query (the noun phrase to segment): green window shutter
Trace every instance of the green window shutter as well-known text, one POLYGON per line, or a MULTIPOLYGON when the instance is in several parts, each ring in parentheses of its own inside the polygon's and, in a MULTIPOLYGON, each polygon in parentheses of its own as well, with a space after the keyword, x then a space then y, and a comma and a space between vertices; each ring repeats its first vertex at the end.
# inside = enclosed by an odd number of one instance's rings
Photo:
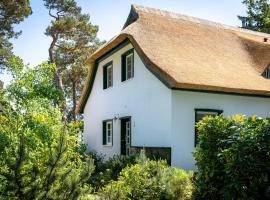
POLYGON ((105 65, 103 68, 103 89, 106 89, 107 87, 107 68, 105 65))
POLYGON ((122 68, 121 66, 122 70, 121 69, 122 76, 122 82, 126 80, 126 55, 122 55, 122 66, 121 64, 122 68))
POLYGON ((103 125, 103 145, 106 145, 106 123, 104 120, 103 125))

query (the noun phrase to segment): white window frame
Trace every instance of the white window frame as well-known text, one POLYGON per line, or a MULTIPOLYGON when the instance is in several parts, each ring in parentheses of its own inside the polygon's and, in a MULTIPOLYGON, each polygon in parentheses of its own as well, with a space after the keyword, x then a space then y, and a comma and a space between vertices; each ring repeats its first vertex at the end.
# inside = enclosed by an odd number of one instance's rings
POLYGON ((105 133, 106 137, 106 145, 108 146, 112 146, 113 134, 113 126, 112 121, 107 121, 106 124, 106 131, 105 129, 106 135, 105 133), (110 128, 107 126, 110 125, 110 128), (109 141, 110 139, 110 143, 109 141))
POLYGON ((126 70, 125 69, 126 73, 125 76, 126 74, 126 80, 130 79, 134 77, 134 56, 133 52, 127 55, 126 56, 125 60, 126 64, 125 66, 126 70), (131 75, 132 76, 128 77, 128 60, 130 57, 131 67, 131 75))
POLYGON ((126 130, 126 155, 130 155, 131 140, 131 122, 130 120, 126 122, 126 128, 125 126, 126 130))
POLYGON ((106 72, 107 82, 106 85, 107 83, 106 87, 107 85, 106 89, 112 87, 113 85, 113 68, 112 63, 110 66, 109 64, 106 68, 106 72), (109 70, 111 70, 111 79, 109 79, 109 70))

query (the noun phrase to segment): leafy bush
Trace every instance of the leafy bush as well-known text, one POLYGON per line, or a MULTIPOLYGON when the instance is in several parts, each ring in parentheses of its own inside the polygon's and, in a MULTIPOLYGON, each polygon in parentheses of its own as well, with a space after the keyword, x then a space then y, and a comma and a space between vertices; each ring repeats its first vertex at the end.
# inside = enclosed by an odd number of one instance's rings
POLYGON ((126 199, 142 199, 146 200, 159 199, 180 199, 184 200, 187 199, 191 199, 193 189, 191 179, 192 173, 176 168, 172 168, 167 165, 165 161, 152 161, 145 158, 144 160, 141 160, 136 164, 127 167, 120 172, 120 175, 117 181, 113 181, 107 185, 99 191, 99 195, 104 199, 126 199))
POLYGON ((0 199, 77 199, 91 189, 86 182, 94 167, 92 159, 83 156, 78 153, 78 136, 75 131, 62 120, 63 116, 59 109, 55 104, 58 100, 57 95, 53 86, 53 65, 43 64, 33 68, 26 68, 22 71, 18 71, 11 83, 6 89, 0 91, 0 169, 0 199))
POLYGON ((135 157, 131 156, 116 155, 109 159, 105 161, 104 156, 105 155, 99 154, 96 152, 89 152, 89 156, 94 160, 95 168, 95 169, 91 176, 89 181, 96 191, 98 190, 111 181, 116 180, 117 180, 118 177, 122 169, 135 163, 135 157))
POLYGON ((196 190, 195 195, 197 199, 248 199, 252 200, 259 199, 270 199, 270 119, 263 119, 255 117, 246 118, 243 116, 235 116, 231 118, 225 118, 221 116, 214 117, 206 117, 197 124, 200 143, 194 154, 198 170, 196 178, 196 190))

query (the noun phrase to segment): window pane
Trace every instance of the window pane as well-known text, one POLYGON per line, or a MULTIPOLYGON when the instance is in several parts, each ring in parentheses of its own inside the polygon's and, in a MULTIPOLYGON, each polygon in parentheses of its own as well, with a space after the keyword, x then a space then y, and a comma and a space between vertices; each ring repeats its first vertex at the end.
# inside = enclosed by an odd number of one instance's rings
POLYGON ((128 79, 132 77, 133 77, 133 54, 134 53, 130 54, 126 57, 126 78, 128 79))
POLYGON ((106 124, 106 139, 107 145, 111 145, 112 143, 112 130, 113 132, 112 127, 112 122, 110 121, 109 120, 106 124))
POLYGON ((219 114, 216 112, 202 112, 198 111, 196 114, 196 122, 200 121, 202 119, 206 116, 215 116, 219 114))
POLYGON ((111 87, 112 85, 112 66, 108 66, 107 69, 107 87, 111 87))
POLYGON ((111 125, 108 121, 107 123, 107 130, 110 129, 110 125, 111 125))
POLYGON ((110 144, 111 144, 111 137, 109 135, 107 138, 107 143, 110 144))

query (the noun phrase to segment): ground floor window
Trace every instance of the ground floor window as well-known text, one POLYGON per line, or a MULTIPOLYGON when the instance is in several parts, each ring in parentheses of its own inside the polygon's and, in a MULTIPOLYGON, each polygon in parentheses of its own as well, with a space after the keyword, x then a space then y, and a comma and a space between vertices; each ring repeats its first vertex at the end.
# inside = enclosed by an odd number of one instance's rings
POLYGON ((107 145, 112 146, 113 144, 113 121, 111 120, 107 120, 103 121, 103 145, 107 145))
MULTIPOLYGON (((195 124, 200 121, 200 120, 206 116, 214 116, 222 114, 223 112, 222 110, 210 109, 195 109, 195 124)), ((198 131, 195 125, 195 147, 198 143, 198 131)))
POLYGON ((120 152, 121 150, 121 155, 130 155, 131 139, 131 117, 124 117, 122 118, 121 119, 121 147, 120 152))

